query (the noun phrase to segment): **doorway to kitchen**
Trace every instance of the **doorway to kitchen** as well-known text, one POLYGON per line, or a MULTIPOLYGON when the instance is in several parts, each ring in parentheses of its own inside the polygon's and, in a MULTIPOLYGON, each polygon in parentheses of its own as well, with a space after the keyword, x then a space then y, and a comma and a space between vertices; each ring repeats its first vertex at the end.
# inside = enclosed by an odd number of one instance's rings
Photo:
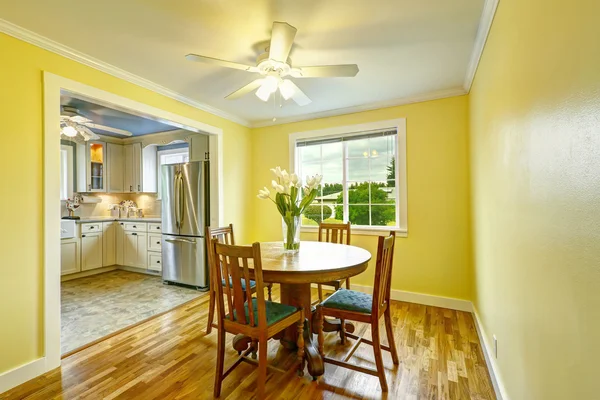
POLYGON ((44 287, 44 345, 43 370, 50 370, 59 365, 61 357, 149 318, 158 315, 199 296, 200 292, 183 287, 163 285, 159 267, 162 262, 161 250, 160 185, 160 165, 178 161, 210 158, 210 197, 205 200, 211 207, 206 223, 217 224, 221 222, 222 130, 218 128, 45 72, 44 77, 44 155, 45 159, 44 180, 44 287), (86 123, 96 137, 80 140, 70 140, 60 129, 73 124, 65 124, 64 97, 95 105, 100 114, 124 114, 166 126, 167 129, 139 135, 113 123, 104 125, 72 105, 68 110, 78 124, 86 123), (61 225, 62 217, 70 215, 69 207, 82 219, 66 230, 73 236, 61 239, 55 234, 61 225), (65 240, 77 243, 63 247, 65 240))

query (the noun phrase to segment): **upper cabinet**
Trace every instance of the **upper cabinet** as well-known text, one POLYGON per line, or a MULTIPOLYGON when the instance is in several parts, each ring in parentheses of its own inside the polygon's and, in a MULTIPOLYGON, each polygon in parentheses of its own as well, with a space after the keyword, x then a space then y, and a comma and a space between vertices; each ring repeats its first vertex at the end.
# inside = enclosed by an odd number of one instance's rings
POLYGON ((107 151, 108 159, 106 172, 107 186, 107 191, 113 193, 124 193, 124 146, 120 144, 107 143, 107 151))
POLYGON ((157 153, 156 146, 153 145, 142 148, 142 143, 134 143, 123 146, 124 164, 123 172, 124 192, 134 192, 157 193, 157 153))
POLYGON ((106 163, 107 159, 106 142, 91 141, 83 145, 77 145, 77 151, 78 169, 77 190, 80 192, 106 192, 106 163))

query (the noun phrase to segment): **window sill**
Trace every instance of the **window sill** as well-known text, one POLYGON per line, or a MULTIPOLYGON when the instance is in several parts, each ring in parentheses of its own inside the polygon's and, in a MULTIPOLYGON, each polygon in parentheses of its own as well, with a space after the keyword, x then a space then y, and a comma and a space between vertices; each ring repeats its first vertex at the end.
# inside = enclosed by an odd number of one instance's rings
MULTIPOLYGON (((408 231, 398 228, 393 228, 385 229, 384 227, 368 228, 364 227, 358 228, 351 227, 351 235, 366 236, 387 236, 391 230, 392 231, 396 232, 396 237, 408 237, 408 231)), ((301 229, 301 233, 318 233, 318 227, 307 227, 303 226, 301 229)))

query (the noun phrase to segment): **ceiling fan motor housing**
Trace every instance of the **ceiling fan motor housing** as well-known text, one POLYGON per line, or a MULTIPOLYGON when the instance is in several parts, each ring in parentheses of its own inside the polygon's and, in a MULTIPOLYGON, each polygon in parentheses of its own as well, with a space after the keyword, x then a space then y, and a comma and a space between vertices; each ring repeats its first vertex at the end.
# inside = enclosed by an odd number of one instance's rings
POLYGON ((286 63, 284 63, 270 59, 268 54, 270 53, 266 52, 259 55, 257 59, 257 67, 261 75, 268 75, 273 72, 282 77, 289 75, 292 68, 291 65, 291 59, 288 57, 286 63))

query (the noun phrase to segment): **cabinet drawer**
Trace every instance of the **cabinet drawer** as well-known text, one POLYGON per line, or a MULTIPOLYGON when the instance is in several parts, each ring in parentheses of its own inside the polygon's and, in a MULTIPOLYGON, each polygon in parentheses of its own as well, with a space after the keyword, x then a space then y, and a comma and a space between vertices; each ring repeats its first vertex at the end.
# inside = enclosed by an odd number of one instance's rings
POLYGON ((151 233, 161 233, 161 223, 148 223, 148 232, 151 233))
POLYGON ((84 223, 86 224, 81 224, 81 233, 85 233, 102 232, 102 224, 100 223, 84 223))
POLYGON ((162 271, 162 257, 161 253, 153 252, 148 252, 148 269, 154 271, 158 271, 158 272, 162 271))
POLYGON ((123 226, 125 231, 144 232, 148 231, 147 230, 147 223, 143 222, 137 223, 139 222, 124 222, 123 226))
POLYGON ((151 251, 156 251, 160 252, 162 247, 161 246, 162 235, 160 234, 149 233, 148 236, 148 250, 151 251))

